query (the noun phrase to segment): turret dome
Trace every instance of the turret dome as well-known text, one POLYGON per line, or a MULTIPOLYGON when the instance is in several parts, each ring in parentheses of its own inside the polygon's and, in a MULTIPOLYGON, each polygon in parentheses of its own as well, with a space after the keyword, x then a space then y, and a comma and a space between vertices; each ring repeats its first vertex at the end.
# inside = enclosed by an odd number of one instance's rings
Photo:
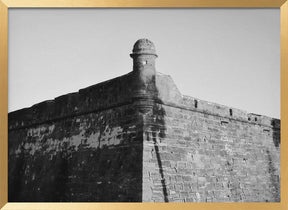
POLYGON ((135 44, 134 45, 132 52, 133 52, 132 55, 147 54, 151 54, 157 56, 154 44, 153 43, 153 42, 145 38, 137 40, 135 44))

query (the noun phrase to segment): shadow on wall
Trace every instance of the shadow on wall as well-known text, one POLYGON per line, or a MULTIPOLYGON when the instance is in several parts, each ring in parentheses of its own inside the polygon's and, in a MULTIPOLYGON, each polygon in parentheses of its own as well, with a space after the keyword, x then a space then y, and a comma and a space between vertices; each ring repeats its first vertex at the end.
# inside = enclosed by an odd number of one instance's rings
POLYGON ((277 146, 277 149, 280 145, 280 129, 277 127, 280 127, 280 121, 275 119, 273 119, 271 123, 273 130, 273 141, 276 148, 277 146))
MULTIPOLYGON (((156 154, 157 162, 158 163, 159 171, 161 177, 161 181, 164 199, 165 202, 169 202, 167 189, 165 177, 160 153, 157 139, 159 140, 160 143, 162 138, 163 140, 165 137, 165 133, 166 129, 164 117, 166 113, 165 112, 164 108, 160 105, 156 103, 154 103, 153 110, 153 116, 156 116, 156 120, 155 124, 153 124, 151 128, 152 132, 152 140, 154 145, 154 149, 156 154), (158 138, 157 138, 157 134, 158 134, 158 138)), ((162 104, 161 100, 160 103, 161 104, 162 104)))
POLYGON ((273 160, 271 156, 270 151, 267 149, 266 151, 268 159, 268 170, 270 177, 270 182, 271 184, 270 188, 272 191, 273 197, 273 201, 276 202, 280 202, 280 180, 278 175, 276 173, 275 175, 276 169, 273 164, 273 160))
MULTIPOLYGON (((273 193, 274 202, 280 202, 280 177, 276 174, 277 170, 273 164, 273 162, 274 162, 271 154, 269 150, 267 148, 266 152, 268 160, 268 170, 270 177, 271 189, 273 193)), ((276 119, 273 119, 271 123, 273 131, 272 136, 274 145, 276 148, 276 149, 280 150, 281 136, 280 138, 281 133, 280 126, 280 121, 276 119)))
MULTIPOLYGON (((13 173, 15 175, 11 177, 9 177, 8 182, 9 189, 8 190, 8 200, 11 201, 18 201, 18 197, 20 196, 20 192, 22 192, 23 185, 21 177, 23 177, 25 173, 25 158, 24 153, 20 153, 20 154, 19 158, 16 158, 15 163, 13 166, 9 166, 9 174, 13 173)), ((22 145, 21 150, 22 152, 24 149, 22 145)))
POLYGON ((8 178, 9 182, 8 197, 9 202, 27 202, 36 201, 40 202, 55 201, 64 201, 68 199, 65 196, 67 179, 68 175, 68 162, 64 153, 59 153, 56 158, 49 163, 40 157, 33 162, 32 159, 22 146, 20 157, 17 157, 15 165, 12 166, 11 170, 15 170, 15 173, 9 172, 14 174, 8 178), (44 170, 48 165, 53 168, 53 173, 50 173, 44 170), (36 171, 32 174, 29 170, 33 167, 36 171), (37 170, 38 175, 34 174, 37 170))
POLYGON ((61 202, 69 200, 67 198, 66 191, 68 190, 66 184, 67 186, 69 172, 68 171, 68 158, 66 153, 61 151, 58 155, 56 162, 55 168, 56 170, 55 174, 55 178, 53 182, 52 181, 53 185, 51 192, 52 192, 51 200, 56 201, 54 200, 58 200, 61 202))
MULTIPOLYGON (((159 98, 159 92, 155 85, 152 91, 152 95, 154 95, 153 105, 152 110, 152 112, 150 112, 149 117, 148 126, 150 127, 152 135, 147 134, 147 140, 148 142, 152 141, 153 143, 154 150, 156 157, 157 165, 159 170, 159 174, 161 178, 161 182, 163 194, 164 202, 169 202, 167 188, 165 176, 163 166, 163 162, 161 158, 161 151, 160 153, 161 147, 159 150, 159 143, 166 137, 165 135, 166 127, 164 118, 166 114, 166 113, 162 105, 163 103, 159 98)), ((155 84, 155 75, 152 80, 154 84, 155 84)))

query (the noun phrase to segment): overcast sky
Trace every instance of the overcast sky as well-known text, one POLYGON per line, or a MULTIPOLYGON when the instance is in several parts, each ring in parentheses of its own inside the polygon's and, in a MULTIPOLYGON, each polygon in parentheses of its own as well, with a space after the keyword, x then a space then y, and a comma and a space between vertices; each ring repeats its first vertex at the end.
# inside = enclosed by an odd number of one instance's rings
POLYGON ((8 89, 8 112, 27 107, 45 100, 49 100, 61 95, 77 91, 82 88, 125 74, 132 71, 132 60, 129 55, 136 40, 143 38, 147 38, 154 42, 158 56, 156 63, 156 70, 162 73, 171 75, 182 94, 213 102, 245 110, 253 113, 280 118, 280 9, 274 9, 106 9, 9 9, 9 11, 8 89))

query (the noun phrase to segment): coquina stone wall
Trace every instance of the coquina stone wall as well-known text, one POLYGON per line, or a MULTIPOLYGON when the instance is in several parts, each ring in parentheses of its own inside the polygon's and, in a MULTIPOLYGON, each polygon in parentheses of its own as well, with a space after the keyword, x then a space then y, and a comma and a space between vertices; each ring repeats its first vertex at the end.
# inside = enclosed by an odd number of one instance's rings
POLYGON ((129 94, 130 88, 125 86, 131 82, 133 75, 129 74, 122 77, 91 87, 81 90, 77 93, 67 95, 34 106, 30 108, 14 112, 9 114, 9 201, 133 201, 142 201, 142 152, 143 148, 142 125, 142 119, 136 110, 133 100, 129 94))
MULTIPOLYGON (((159 99, 152 111, 145 115, 143 158, 143 202, 280 202, 280 120, 249 113, 233 108, 196 99, 191 97, 183 96, 173 88, 169 88, 166 94, 166 89, 161 86, 157 88, 160 90, 159 99), (163 95, 171 93, 171 89, 175 92, 173 98, 161 97, 163 95)), ((175 87, 171 79, 166 77, 166 86, 175 87)), ((159 80, 164 80, 165 76, 159 76, 159 80)))
POLYGON ((156 52, 153 43, 145 38, 135 43, 131 56, 133 60, 133 71, 123 76, 47 101, 40 103, 28 108, 9 113, 8 154, 8 201, 32 201, 141 202, 280 202, 280 120, 245 112, 241 110, 181 95, 171 77, 156 72, 155 67, 156 52))

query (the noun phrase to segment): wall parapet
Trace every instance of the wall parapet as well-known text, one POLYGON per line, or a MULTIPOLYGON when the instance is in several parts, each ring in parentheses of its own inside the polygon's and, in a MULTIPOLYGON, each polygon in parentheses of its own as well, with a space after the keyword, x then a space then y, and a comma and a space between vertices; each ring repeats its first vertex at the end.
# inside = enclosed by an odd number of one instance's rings
POLYGON ((157 101, 158 103, 170 106, 197 112, 199 112, 210 115, 217 116, 226 120, 235 120, 248 123, 259 125, 267 127, 271 127, 275 129, 280 129, 280 119, 272 118, 267 116, 251 113, 235 108, 215 103, 210 102, 189 96, 183 95, 180 92, 170 76, 162 74, 157 74, 156 84, 158 93, 158 97, 157 101))
POLYGON ((8 130, 17 129, 31 126, 33 125, 56 120, 85 114, 124 105, 127 104, 132 103, 133 99, 133 87, 129 85, 133 80, 133 75, 130 73, 125 75, 82 89, 77 92, 71 93, 57 97, 53 100, 48 100, 34 105, 28 108, 26 108, 9 113, 8 118, 9 123, 8 130))
POLYGON ((221 117, 225 119, 234 120, 240 121, 253 124, 256 124, 268 127, 279 128, 280 130, 280 120, 266 116, 253 113, 249 113, 245 111, 235 108, 227 106, 209 102, 188 96, 183 95, 183 103, 181 104, 183 108, 187 108, 193 111, 196 111, 201 112, 206 114, 215 115, 221 117))
MULTIPOLYGON (((29 108, 25 108, 20 110, 9 113, 9 130, 22 128, 46 122, 55 121, 61 119, 85 114, 128 104, 132 103, 136 100, 146 100, 145 98, 141 99, 135 96, 135 87, 133 86, 135 78, 132 71, 128 74, 85 88, 81 89, 77 92, 57 97, 53 100, 49 100, 36 104, 29 108)), ((182 95, 170 76, 162 74, 157 72, 156 77, 156 94, 152 99, 154 102, 192 111, 199 112, 210 115, 218 116, 224 120, 235 120, 267 127, 271 127, 275 129, 280 129, 280 120, 266 116, 247 112, 242 110, 223 105, 202 100, 190 96, 182 95)))

